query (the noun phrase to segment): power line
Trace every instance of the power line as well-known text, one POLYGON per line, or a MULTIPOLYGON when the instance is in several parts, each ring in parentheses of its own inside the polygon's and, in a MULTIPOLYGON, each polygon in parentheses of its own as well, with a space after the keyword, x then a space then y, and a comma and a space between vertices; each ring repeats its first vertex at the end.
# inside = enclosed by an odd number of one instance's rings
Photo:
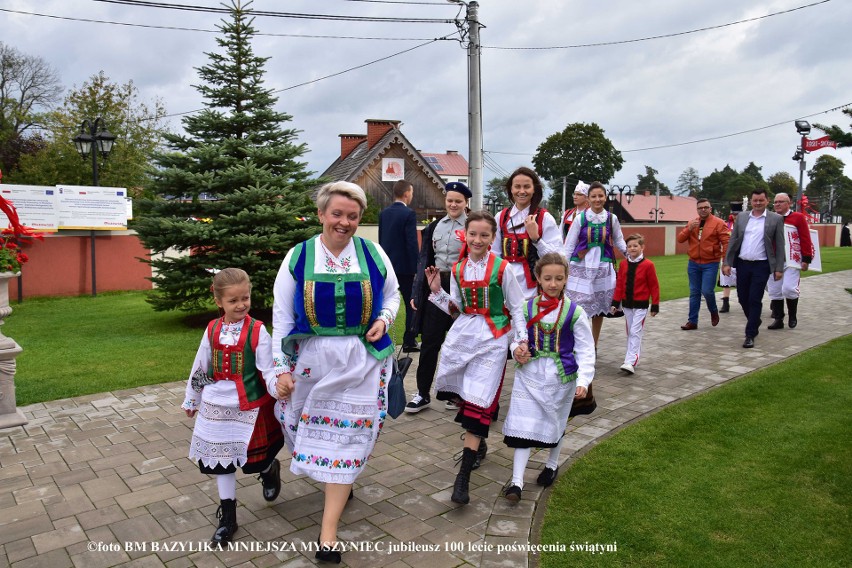
MULTIPOLYGON (((94 19, 80 18, 17 10, 0 8, 0 11, 4 12, 78 22, 104 24, 153 29, 160 29, 176 31, 187 31, 209 33, 222 33, 217 29, 208 29, 172 26, 153 25, 94 19)), ((315 39, 341 39, 364 40, 405 41, 425 41, 431 38, 374 37, 364 36, 313 35, 307 34, 263 33, 257 31, 256 36, 304 38, 315 39)))
POLYGON ((272 93, 284 92, 295 88, 318 82, 322 80, 341 75, 345 73, 365 67, 376 63, 384 61, 436 42, 440 40, 445 40, 456 33, 455 31, 454 33, 441 38, 437 38, 396 53, 353 67, 312 80, 281 89, 273 90, 272 93))
POLYGON ((525 47, 493 46, 483 45, 482 49, 515 50, 549 50, 568 49, 620 45, 681 36, 712 30, 718 29, 755 21, 793 12, 823 4, 832 0, 820 0, 813 3, 781 11, 760 16, 714 26, 709 26, 686 31, 638 38, 626 40, 559 46, 525 47))
MULTIPOLYGON (((337 76, 381 62, 412 51, 439 41, 448 39, 457 32, 452 34, 434 39, 418 45, 372 61, 359 65, 309 81, 283 88, 271 91, 271 93, 278 93, 283 92, 314 83, 318 82, 322 80, 337 76)), ((167 118, 187 115, 206 110, 204 109, 194 109, 196 110, 187 111, 165 115, 161 118, 167 118)))
POLYGON ((447 2, 420 2, 400 0, 343 0, 345 1, 354 2, 369 3, 392 4, 417 5, 434 5, 447 6, 447 2))
POLYGON ((486 166, 493 172, 497 174, 502 177, 507 177, 511 174, 507 170, 494 160, 488 156, 486 152, 483 152, 483 161, 486 166))
POLYGON ((852 105, 852 103, 848 103, 829 109, 808 115, 794 118, 768 125, 719 136, 684 142, 636 149, 625 150, 621 150, 622 153, 626 153, 669 148, 676 147, 710 141, 718 140, 767 129, 788 124, 793 121, 808 118, 835 111, 852 105))
MULTIPOLYGON (((252 16, 259 16, 298 19, 359 22, 398 23, 454 23, 455 20, 431 18, 352 16, 328 14, 315 14, 280 12, 250 9, 245 11, 252 16)), ((195 12, 229 14, 231 10, 225 7, 219 8, 195 5, 173 4, 143 0, 92 0, 97 2, 149 8, 156 8, 195 12)))
MULTIPOLYGON (((684 142, 642 148, 623 150, 618 150, 622 153, 627 153, 669 148, 682 146, 717 140, 754 132, 788 124, 796 120, 804 119, 839 110, 852 106, 851 102, 811 114, 794 118, 764 126, 759 127, 728 134, 684 142)), ((535 154, 527 152, 484 151, 483 153, 531 157, 535 154)))

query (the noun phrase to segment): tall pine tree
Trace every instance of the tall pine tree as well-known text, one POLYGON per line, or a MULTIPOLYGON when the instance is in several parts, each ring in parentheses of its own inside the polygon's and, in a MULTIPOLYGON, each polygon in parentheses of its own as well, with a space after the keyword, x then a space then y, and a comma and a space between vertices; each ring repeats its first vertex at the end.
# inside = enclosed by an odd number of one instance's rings
POLYGON ((254 306, 271 306, 273 283, 283 258, 291 247, 317 233, 316 208, 309 195, 314 183, 304 163, 296 160, 307 151, 305 143, 296 143, 297 130, 280 128, 293 116, 273 110, 277 99, 263 86, 266 58, 255 56, 250 45, 255 31, 248 4, 232 0, 229 20, 223 20, 217 42, 225 53, 207 53, 210 62, 197 70, 202 84, 194 86, 205 98, 205 109, 182 120, 186 134, 166 134, 169 151, 154 156, 157 167, 149 193, 155 197, 139 202, 140 219, 134 227, 145 245, 151 249, 155 288, 148 300, 156 310, 198 310, 210 305, 211 271, 228 267, 241 267, 252 277, 254 306), (181 254, 165 254, 170 249, 181 254))

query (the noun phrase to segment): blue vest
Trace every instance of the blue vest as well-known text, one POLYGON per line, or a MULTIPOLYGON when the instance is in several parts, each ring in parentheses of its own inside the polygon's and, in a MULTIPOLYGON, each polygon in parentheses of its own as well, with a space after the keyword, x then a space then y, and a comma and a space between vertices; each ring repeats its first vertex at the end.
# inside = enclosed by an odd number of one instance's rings
POLYGON ((364 344, 368 352, 379 360, 393 353, 393 344, 387 332, 376 342, 368 342, 365 337, 367 330, 378 317, 383 305, 383 289, 387 271, 382 259, 372 242, 353 236, 360 271, 351 273, 318 273, 314 271, 316 243, 312 242, 320 237, 315 237, 296 246, 288 267, 296 282, 296 288, 294 300, 295 326, 282 343, 302 337, 317 336, 358 336, 364 344))

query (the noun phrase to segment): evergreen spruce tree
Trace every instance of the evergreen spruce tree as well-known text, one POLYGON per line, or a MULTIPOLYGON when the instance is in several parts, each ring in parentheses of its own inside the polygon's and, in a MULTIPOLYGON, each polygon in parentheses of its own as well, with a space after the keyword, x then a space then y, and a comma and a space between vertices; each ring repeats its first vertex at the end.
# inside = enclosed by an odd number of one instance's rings
POLYGON ((250 42, 256 32, 247 4, 232 0, 229 20, 223 20, 217 42, 225 53, 207 53, 210 62, 197 70, 202 83, 194 87, 205 97, 205 109, 182 120, 186 134, 166 134, 168 150, 155 155, 156 170, 148 194, 155 196, 139 202, 140 221, 134 226, 144 244, 151 249, 155 288, 148 300, 158 311, 177 309, 192 311, 209 306, 212 271, 229 267, 241 267, 252 277, 253 303, 255 307, 271 307, 273 284, 283 258, 291 247, 318 232, 316 210, 309 193, 316 182, 299 159, 307 150, 305 143, 296 143, 297 131, 280 127, 293 117, 272 109, 278 99, 263 84, 265 58, 254 55, 250 42), (161 254, 171 248, 185 254, 178 256, 161 254))

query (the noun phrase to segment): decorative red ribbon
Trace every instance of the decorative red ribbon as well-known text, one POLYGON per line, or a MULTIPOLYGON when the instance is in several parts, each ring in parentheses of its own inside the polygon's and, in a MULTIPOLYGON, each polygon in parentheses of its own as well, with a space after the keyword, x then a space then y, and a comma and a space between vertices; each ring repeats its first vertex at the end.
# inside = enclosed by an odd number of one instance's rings
POLYGON ((543 294, 541 299, 538 304, 538 313, 529 320, 527 324, 528 329, 534 325, 548 314, 557 309, 559 305, 559 298, 550 298, 543 294))

